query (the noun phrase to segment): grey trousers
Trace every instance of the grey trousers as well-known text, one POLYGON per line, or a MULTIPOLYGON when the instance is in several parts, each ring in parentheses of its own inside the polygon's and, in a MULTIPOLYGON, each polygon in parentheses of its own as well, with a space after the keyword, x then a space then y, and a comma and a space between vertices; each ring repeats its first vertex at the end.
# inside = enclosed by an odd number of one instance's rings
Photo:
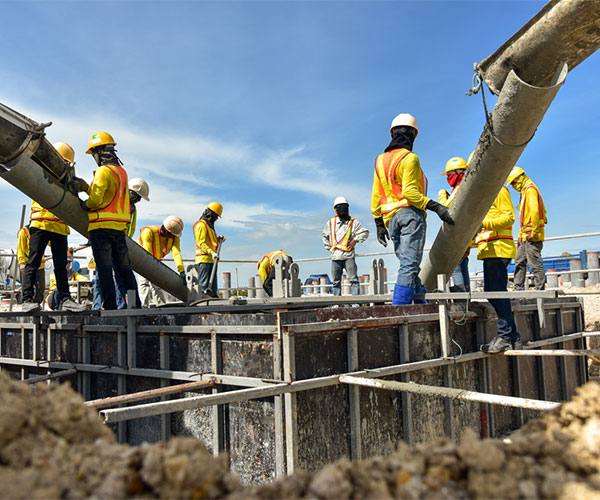
POLYGON ((514 290, 525 290, 525 284, 528 264, 533 274, 535 286, 536 290, 544 290, 546 279, 543 265, 541 252, 543 247, 543 242, 539 241, 533 241, 529 242, 525 241, 518 248, 515 260, 514 281, 514 290))

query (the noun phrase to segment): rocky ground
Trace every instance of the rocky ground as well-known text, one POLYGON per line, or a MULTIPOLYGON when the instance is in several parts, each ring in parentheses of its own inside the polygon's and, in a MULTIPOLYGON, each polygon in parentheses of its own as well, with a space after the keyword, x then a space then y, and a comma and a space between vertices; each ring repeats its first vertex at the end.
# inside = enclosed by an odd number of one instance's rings
POLYGON ((227 469, 225 457, 213 458, 201 442, 193 439, 175 439, 167 443, 132 447, 116 443, 114 436, 102 423, 96 412, 84 406, 81 397, 67 385, 46 385, 41 383, 32 388, 0 374, 0 497, 5 498, 258 498, 315 498, 319 499, 384 498, 600 498, 600 384, 592 382, 579 389, 573 400, 529 423, 512 435, 510 440, 479 439, 471 432, 458 444, 444 440, 412 447, 402 444, 392 456, 373 458, 355 463, 343 460, 329 465, 316 474, 300 473, 264 486, 244 486, 227 469))

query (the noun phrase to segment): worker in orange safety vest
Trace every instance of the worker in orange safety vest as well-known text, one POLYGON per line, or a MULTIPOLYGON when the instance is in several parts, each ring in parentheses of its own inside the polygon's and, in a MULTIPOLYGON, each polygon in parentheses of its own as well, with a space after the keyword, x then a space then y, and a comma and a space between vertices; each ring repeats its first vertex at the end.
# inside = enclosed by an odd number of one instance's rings
POLYGON ((361 225, 359 221, 349 215, 349 203, 345 197, 339 196, 334 201, 334 208, 336 215, 326 223, 322 233, 322 240, 325 247, 331 254, 332 290, 334 296, 341 296, 342 271, 346 269, 350 282, 352 295, 360 295, 360 287, 355 258, 355 245, 366 240, 369 235, 369 231, 361 225))

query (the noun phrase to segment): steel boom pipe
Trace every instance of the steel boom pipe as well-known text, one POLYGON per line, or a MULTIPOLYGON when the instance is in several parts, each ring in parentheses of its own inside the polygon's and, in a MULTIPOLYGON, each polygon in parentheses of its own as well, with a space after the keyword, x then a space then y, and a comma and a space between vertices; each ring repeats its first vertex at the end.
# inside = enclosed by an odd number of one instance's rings
POLYGON ((527 143, 533 136, 545 113, 564 81, 568 72, 568 67, 563 62, 549 87, 536 87, 521 80, 514 71, 510 72, 489 120, 494 133, 486 123, 478 144, 458 190, 454 201, 449 210, 455 222, 454 226, 443 223, 422 267, 420 278, 429 291, 437 287, 437 275, 442 274, 450 276, 473 238, 512 168, 516 163, 527 143))
MULTIPOLYGON (((51 211, 83 236, 89 239, 87 213, 80 205, 79 198, 64 188, 54 175, 57 171, 42 167, 36 154, 41 154, 37 146, 42 146, 44 155, 53 160, 52 154, 59 156, 55 149, 47 150, 47 141, 41 137, 42 126, 20 115, 0 104, 0 176, 19 190, 51 211), (23 129, 24 125, 36 130, 37 136, 23 129), (9 112, 14 113, 21 121, 15 119, 9 112), (20 140, 11 140, 16 136, 20 140)), ((188 291, 186 284, 178 274, 154 257, 135 242, 127 238, 129 256, 133 270, 146 278, 156 285, 183 301, 187 301, 188 291)))

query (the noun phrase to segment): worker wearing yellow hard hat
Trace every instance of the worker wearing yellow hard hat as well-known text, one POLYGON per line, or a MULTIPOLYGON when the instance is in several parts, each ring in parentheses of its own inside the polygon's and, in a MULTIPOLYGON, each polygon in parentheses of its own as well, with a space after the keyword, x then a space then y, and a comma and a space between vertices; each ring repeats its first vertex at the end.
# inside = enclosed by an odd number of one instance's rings
MULTIPOLYGON (((68 244, 67 237, 70 232, 69 227, 49 210, 32 200, 30 216, 30 225, 29 256, 24 270, 22 288, 23 311, 28 312, 39 310, 41 305, 34 299, 36 275, 44 257, 45 248, 50 244, 57 286, 57 308, 75 312, 85 310, 85 307, 73 301, 70 296, 69 291, 67 272, 67 254, 68 244)), ((58 154, 69 164, 74 165, 74 149, 65 142, 58 142, 53 145, 58 154)))
MULTIPOLYGON (((152 225, 143 227, 140 232, 138 242, 143 248, 157 259, 162 260, 167 254, 171 252, 177 269, 181 276, 185 281, 185 272, 180 247, 180 240, 184 226, 182 219, 174 215, 166 217, 163 221, 161 225, 152 225)), ((164 291, 142 276, 139 283, 139 290, 142 307, 147 307, 151 305, 159 305, 166 302, 166 295, 164 291)))
POLYGON ((371 209, 377 229, 377 239, 385 247, 389 238, 393 241, 395 252, 400 264, 393 296, 392 305, 411 304, 415 293, 425 291, 418 276, 424 247, 426 232, 425 210, 434 210, 442 220, 450 224, 454 223, 447 208, 427 197, 427 180, 421 168, 418 156, 412 152, 414 141, 418 134, 417 120, 409 113, 401 113, 394 118, 390 127, 391 141, 383 153, 376 157, 371 204, 371 209))
POLYGON ((225 241, 225 236, 217 236, 214 226, 215 222, 222 216, 223 208, 221 204, 213 201, 208 204, 199 220, 195 224, 193 228, 196 248, 195 261, 198 272, 198 285, 201 291, 209 295, 216 297, 218 296, 218 288, 216 270, 212 268, 218 265, 219 252, 221 244, 225 241))
MULTIPOLYGON (((448 183, 452 189, 450 195, 444 188, 438 192, 438 202, 449 208, 456 195, 459 186, 466 172, 467 164, 463 158, 459 157, 452 157, 447 161, 444 172, 441 176, 446 176, 448 183)), ((469 249, 468 247, 462 259, 452 273, 451 278, 452 283, 449 291, 460 292, 470 291, 469 262, 469 249)))
POLYGON ((81 205, 88 213, 88 231, 96 266, 96 272, 102 295, 104 309, 116 309, 117 305, 113 269, 125 290, 136 290, 136 307, 140 306, 135 276, 131 268, 126 241, 126 234, 131 223, 130 203, 127 173, 116 153, 116 142, 110 134, 104 131, 97 131, 89 138, 87 154, 91 154, 98 166, 91 185, 85 190, 90 197, 81 205))
POLYGON ((277 251, 269 252, 258 261, 257 266, 258 273, 263 283, 263 289, 269 297, 273 297, 273 282, 275 278, 275 258, 279 255, 281 255, 288 267, 293 263, 293 258, 281 249, 277 251))
POLYGON ((526 174, 522 168, 515 166, 511 171, 507 179, 507 183, 520 193, 519 212, 520 227, 517 244, 517 251, 515 260, 514 281, 514 290, 525 290, 527 267, 529 266, 533 274, 536 290, 544 290, 546 279, 542 257, 543 242, 545 238, 545 226, 548 220, 544 203, 538 188, 526 174))

